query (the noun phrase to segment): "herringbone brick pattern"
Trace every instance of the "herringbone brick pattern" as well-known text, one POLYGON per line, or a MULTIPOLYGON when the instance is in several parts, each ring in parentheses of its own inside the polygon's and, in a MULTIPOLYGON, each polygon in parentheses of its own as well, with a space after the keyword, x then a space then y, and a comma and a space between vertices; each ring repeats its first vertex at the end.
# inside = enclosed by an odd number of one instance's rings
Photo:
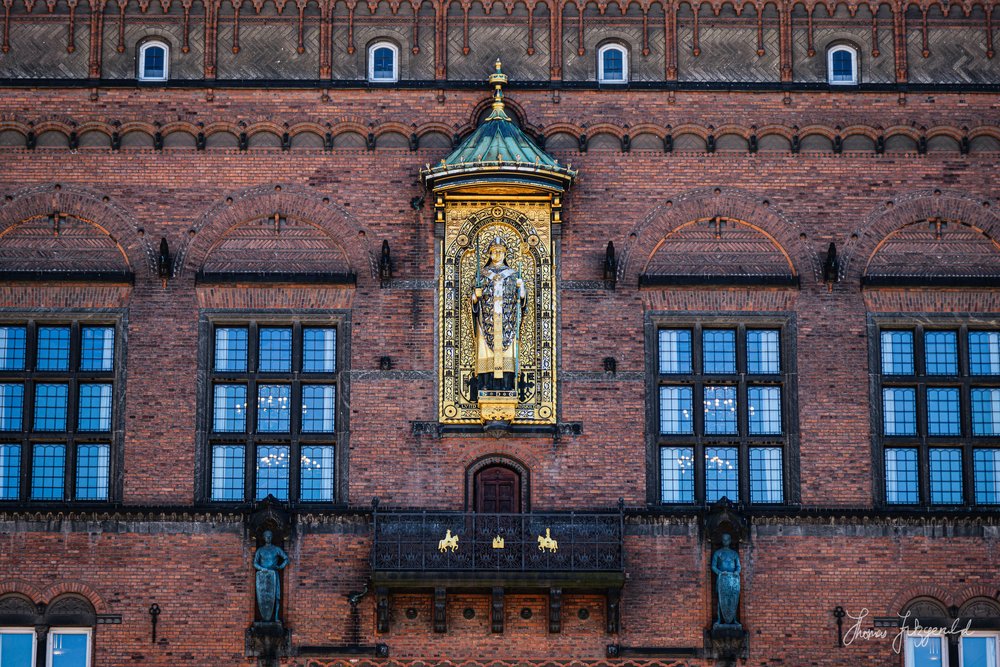
POLYGON ((645 273, 658 274, 725 275, 791 275, 791 270, 788 261, 774 243, 752 228, 733 221, 723 221, 719 227, 710 220, 692 224, 670 235, 650 259, 645 269, 645 273))
POLYGON ((700 43, 701 55, 693 56, 693 29, 690 24, 678 27, 678 47, 679 79, 685 81, 722 81, 745 82, 778 81, 780 77, 779 69, 778 32, 777 28, 764 28, 765 55, 759 57, 756 52, 756 28, 742 28, 720 27, 704 24, 700 25, 700 43))
POLYGON ((231 21, 220 25, 218 33, 218 79, 277 79, 281 78, 298 79, 318 79, 319 63, 319 26, 315 23, 307 23, 304 32, 304 54, 297 53, 298 33, 297 19, 266 20, 240 15, 239 53, 233 54, 233 25, 231 21))
POLYGON ((47 217, 38 217, 17 226, 11 231, 0 238, 0 264, 5 270, 28 271, 80 271, 119 270, 127 268, 124 258, 109 237, 95 226, 72 217, 61 218, 57 233, 47 217))
POLYGON ((164 37, 172 47, 170 51, 170 79, 198 79, 203 78, 204 29, 202 20, 192 20, 189 27, 189 44, 190 50, 186 55, 180 48, 183 43, 183 28, 181 20, 174 16, 161 16, 158 5, 155 9, 158 15, 127 18, 125 26, 125 52, 117 53, 118 34, 117 19, 110 21, 106 18, 104 26, 103 55, 102 71, 105 77, 131 79, 136 77, 136 50, 141 40, 154 35, 164 37))
POLYGON ((260 219, 242 224, 230 230, 223 239, 209 254, 203 267, 205 271, 239 272, 246 273, 273 271, 290 272, 349 272, 349 264, 343 252, 331 238, 310 224, 290 219, 276 230, 273 219, 260 219))
POLYGON ((68 34, 68 19, 44 23, 13 23, 10 30, 10 52, 0 54, 0 78, 81 78, 87 76, 88 69, 89 33, 87 24, 77 21, 75 32, 75 50, 72 54, 67 52, 68 34))
POLYGON ((952 221, 939 229, 933 222, 921 221, 906 227, 890 235, 873 257, 866 270, 867 276, 911 276, 915 275, 950 276, 973 276, 980 277, 1000 275, 1000 254, 992 242, 981 233, 968 226, 952 221))
MULTIPOLYGON (((547 21, 544 25, 536 19, 534 31, 534 55, 527 55, 528 35, 527 16, 515 23, 501 22, 483 18, 477 26, 470 25, 469 36, 470 54, 463 55, 463 32, 461 18, 450 17, 448 37, 448 68, 449 80, 478 80, 484 77, 483 73, 491 71, 494 62, 499 56, 503 61, 505 71, 521 80, 548 80, 548 66, 549 58, 547 21)), ((502 7, 497 7, 494 11, 503 13, 502 7)))
POLYGON ((879 31, 879 58, 872 57, 871 29, 862 27, 813 29, 813 40, 814 56, 808 57, 808 30, 802 21, 803 27, 793 28, 793 70, 796 81, 811 82, 825 82, 827 78, 827 60, 826 51, 828 46, 839 41, 850 42, 860 47, 861 77, 863 83, 890 83, 895 81, 892 34, 889 25, 881 25, 879 31))
MULTIPOLYGON (((929 58, 922 57, 923 42, 922 32, 911 25, 907 35, 907 52, 910 81, 924 83, 996 83, 1000 78, 1000 62, 996 58, 989 60, 985 58, 985 30, 962 27, 930 28, 928 34, 929 58)), ((996 35, 993 43, 998 44, 996 35)))

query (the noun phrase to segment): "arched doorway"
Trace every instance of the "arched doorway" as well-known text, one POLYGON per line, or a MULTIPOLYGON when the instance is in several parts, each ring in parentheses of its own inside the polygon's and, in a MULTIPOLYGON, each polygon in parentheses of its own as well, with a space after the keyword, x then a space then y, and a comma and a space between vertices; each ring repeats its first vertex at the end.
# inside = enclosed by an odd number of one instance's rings
POLYGON ((491 465, 476 472, 474 480, 475 506, 475 511, 481 513, 521 513, 521 476, 514 470, 504 465, 491 465))

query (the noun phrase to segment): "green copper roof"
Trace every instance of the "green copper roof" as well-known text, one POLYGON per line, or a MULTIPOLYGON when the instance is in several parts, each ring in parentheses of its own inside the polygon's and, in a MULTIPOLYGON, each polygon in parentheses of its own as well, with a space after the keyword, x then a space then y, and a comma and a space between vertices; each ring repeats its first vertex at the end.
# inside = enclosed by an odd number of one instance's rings
POLYGON ((492 110, 472 134, 465 139, 457 148, 437 165, 428 167, 420 173, 429 186, 444 179, 451 180, 508 180, 512 177, 519 182, 531 182, 533 173, 550 186, 559 183, 564 186, 568 186, 577 173, 563 165, 541 149, 517 126, 507 114, 504 107, 502 87, 507 81, 507 76, 501 72, 501 64, 498 59, 495 72, 488 79, 495 88, 492 110))

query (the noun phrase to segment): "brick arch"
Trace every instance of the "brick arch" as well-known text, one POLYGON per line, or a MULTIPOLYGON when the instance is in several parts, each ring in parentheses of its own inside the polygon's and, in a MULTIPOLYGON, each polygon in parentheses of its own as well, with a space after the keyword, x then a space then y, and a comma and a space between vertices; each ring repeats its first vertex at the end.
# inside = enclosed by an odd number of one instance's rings
POLYGON ((142 228, 127 209, 91 190, 74 185, 49 184, 25 189, 16 193, 0 209, 0 239, 25 221, 42 216, 48 216, 53 210, 70 215, 96 228, 117 249, 128 268, 137 273, 144 267, 151 276, 155 271, 155 259, 153 249, 144 237, 142 228))
POLYGON ((0 585, 0 597, 11 595, 19 595, 28 599, 35 603, 40 602, 44 600, 42 590, 22 580, 14 579, 3 581, 0 585))
POLYGON ((475 480, 478 473, 487 468, 494 466, 503 466, 512 470, 520 477, 520 502, 522 513, 530 510, 531 492, 530 478, 531 468, 519 458, 507 453, 493 453, 478 457, 467 466, 465 472, 465 500, 466 508, 470 509, 476 507, 475 490, 475 480))
POLYGON ((746 192, 730 188, 717 188, 689 191, 658 205, 630 232, 619 261, 618 280, 636 279, 667 237, 694 221, 720 216, 744 223, 769 239, 788 260, 792 274, 798 276, 811 270, 814 276, 818 276, 817 260, 800 238, 798 226, 771 206, 765 206, 763 200, 746 192))
POLYGON ((93 589, 88 585, 82 582, 69 580, 65 580, 56 583, 43 590, 41 600, 50 605, 55 600, 60 597, 68 595, 74 595, 82 597, 89 601, 97 614, 101 614, 108 613, 108 609, 106 604, 102 597, 93 589))
POLYGON ((983 584, 977 584, 968 586, 958 591, 954 597, 957 602, 961 601, 961 606, 964 606, 976 598, 991 600, 995 604, 1000 604, 1000 593, 995 586, 990 586, 983 584))
POLYGON ((249 221, 277 213, 304 221, 316 228, 343 253, 350 270, 356 272, 360 282, 367 278, 374 279, 376 275, 375 258, 371 248, 370 233, 345 210, 331 200, 308 188, 288 185, 267 185, 249 189, 233 195, 204 214, 192 228, 188 243, 178 252, 174 271, 177 276, 186 271, 195 272, 204 266, 213 249, 233 229, 249 221))
POLYGON ((994 210, 993 202, 988 208, 983 206, 984 199, 977 199, 965 194, 936 191, 914 191, 892 200, 891 206, 884 203, 870 213, 865 222, 852 233, 841 254, 841 275, 844 279, 859 280, 871 259, 892 234, 919 221, 935 218, 961 222, 996 244, 1000 237, 1000 218, 994 210))
POLYGON ((920 599, 931 599, 939 603, 945 610, 954 604, 953 597, 949 591, 941 587, 924 585, 915 585, 900 590, 890 600, 885 610, 887 615, 895 615, 905 609, 912 603, 920 599))

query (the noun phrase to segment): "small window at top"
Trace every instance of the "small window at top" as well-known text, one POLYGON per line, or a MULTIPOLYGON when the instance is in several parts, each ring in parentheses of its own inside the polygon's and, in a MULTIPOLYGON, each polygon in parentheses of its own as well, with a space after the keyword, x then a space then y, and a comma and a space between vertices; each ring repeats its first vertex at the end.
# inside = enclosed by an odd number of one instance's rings
POLYGON ((369 50, 368 80, 374 82, 398 82, 398 49, 394 44, 383 42, 372 45, 369 50))
POLYGON ((609 44, 600 48, 598 52, 598 83, 626 83, 628 79, 628 58, 626 48, 616 44, 609 44))
POLYGON ((169 60, 168 55, 169 51, 166 44, 156 41, 151 41, 142 45, 139 50, 139 70, 138 77, 140 81, 166 81, 168 77, 169 60))
POLYGON ((837 46, 830 50, 828 56, 828 82, 833 85, 854 85, 859 82, 856 50, 847 46, 837 46))

